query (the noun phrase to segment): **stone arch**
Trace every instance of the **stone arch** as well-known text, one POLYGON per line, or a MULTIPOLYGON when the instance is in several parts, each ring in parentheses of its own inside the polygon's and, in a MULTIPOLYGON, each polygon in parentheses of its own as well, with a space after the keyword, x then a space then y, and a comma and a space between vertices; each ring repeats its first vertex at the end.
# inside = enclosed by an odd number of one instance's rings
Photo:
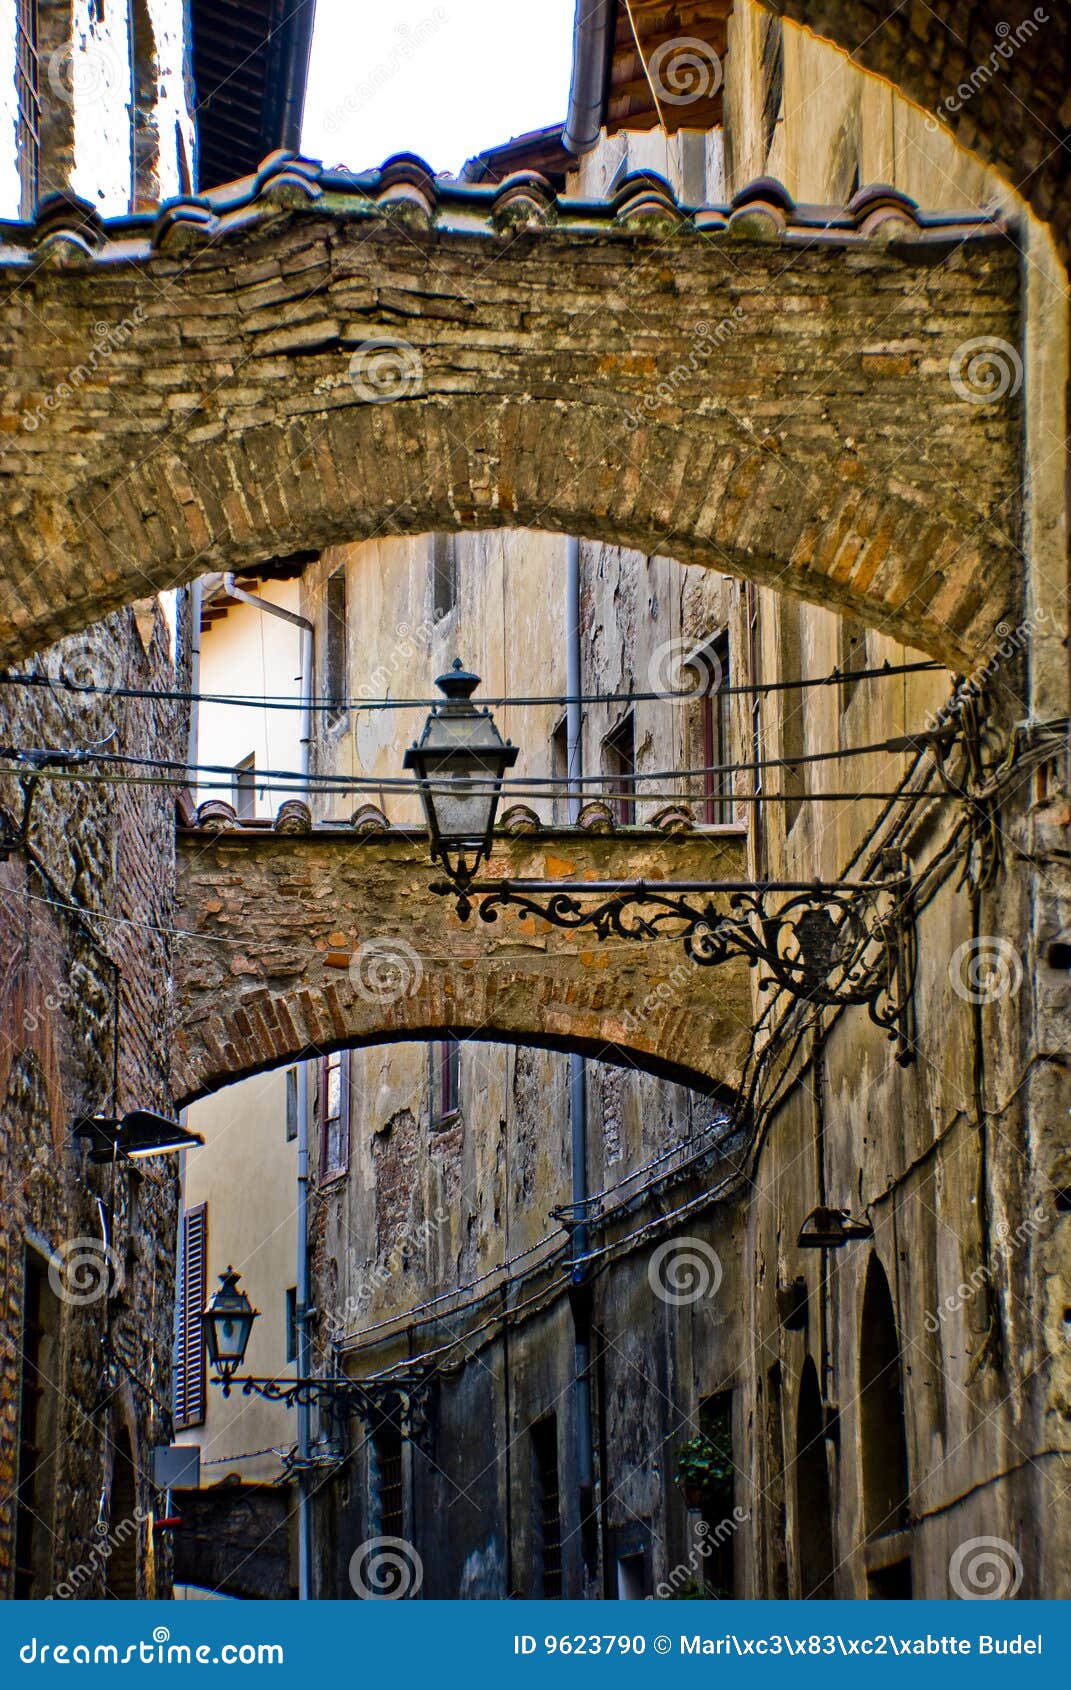
MULTIPOLYGON (((364 836, 335 828, 297 837, 255 832, 179 834, 172 1092, 183 1103, 254 1073, 338 1048, 451 1036, 561 1050, 637 1068, 711 1094, 735 1094, 751 1040, 750 975, 743 960, 705 969, 690 962, 679 944, 595 940, 506 912, 494 923, 458 920, 452 901, 431 894, 426 839, 409 829, 364 836)), ((579 879, 742 879, 745 874, 745 839, 629 829, 628 837, 556 833, 497 837, 490 871, 495 878, 546 879, 550 867, 567 868, 579 879)))
POLYGON ((900 1343, 890 1285, 877 1254, 872 1254, 868 1265, 860 1321, 859 1386, 860 1444, 863 1514, 866 1533, 874 1537, 908 1524, 909 1498, 909 1476, 900 1343))
POLYGON ((175 200, 121 248, 90 207, 48 207, 0 270, 0 287, 33 281, 35 318, 0 332, 0 361, 10 365, 8 404, 23 428, 5 461, 35 519, 9 522, 0 659, 32 649, 155 587, 375 533, 505 526, 552 528, 743 574, 844 612, 960 667, 980 655, 1019 601, 1017 397, 973 404, 949 377, 968 342, 990 336, 1018 357, 1018 256, 990 219, 927 219, 891 189, 861 194, 843 214, 796 206, 776 183, 757 183, 730 207, 685 214, 661 179, 640 173, 584 216, 529 174, 489 188, 437 184, 421 161, 404 157, 357 179, 276 154, 254 179, 195 201, 175 200), (107 387, 72 372, 70 346, 89 347, 107 346, 107 387))
POLYGON ((832 1599, 835 1595, 835 1553, 831 1493, 826 1442, 825 1412, 814 1360, 808 1355, 801 1373, 797 1409, 795 1466, 796 1548, 800 1594, 803 1599, 832 1599))

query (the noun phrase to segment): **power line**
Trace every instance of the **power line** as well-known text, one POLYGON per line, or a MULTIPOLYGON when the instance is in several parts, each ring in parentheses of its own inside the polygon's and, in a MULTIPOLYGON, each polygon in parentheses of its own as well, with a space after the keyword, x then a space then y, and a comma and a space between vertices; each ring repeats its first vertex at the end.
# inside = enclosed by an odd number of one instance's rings
MULTIPOLYGON (((671 701, 688 703, 706 694, 753 696, 926 672, 947 673, 943 665, 929 660, 899 665, 884 664, 875 668, 833 670, 829 675, 796 680, 732 684, 667 691, 626 692, 613 694, 481 696, 480 702, 488 707, 510 708, 608 704, 671 701)), ((307 707, 305 701, 281 695, 233 695, 174 690, 103 686, 47 675, 17 673, 0 675, 0 684, 33 687, 88 696, 221 705, 231 707, 301 711, 307 707)), ((359 697, 342 700, 321 698, 308 701, 313 712, 338 714, 366 710, 427 710, 442 703, 441 698, 412 698, 359 697)), ((698 667, 703 658, 699 653, 696 664, 683 666, 698 667)))

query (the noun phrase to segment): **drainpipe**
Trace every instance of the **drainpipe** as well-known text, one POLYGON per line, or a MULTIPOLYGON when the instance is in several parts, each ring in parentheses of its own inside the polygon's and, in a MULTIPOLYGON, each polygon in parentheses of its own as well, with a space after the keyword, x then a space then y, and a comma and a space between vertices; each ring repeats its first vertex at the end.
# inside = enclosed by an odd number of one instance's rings
POLYGON ((199 578, 191 582, 189 599, 192 631, 191 636, 190 688, 191 698, 188 725, 187 758, 187 780, 191 790, 191 799, 196 800, 198 780, 196 773, 198 758, 199 710, 198 696, 200 689, 201 651, 201 622, 203 595, 203 584, 199 578))
POLYGON ((603 0, 577 0, 574 24, 572 66, 567 117, 562 136, 563 147, 575 155, 583 155, 591 151, 598 141, 603 119, 613 40, 616 24, 616 5, 603 0))
MULTIPOLYGON (((299 1061, 297 1071, 296 1314, 298 1375, 305 1378, 311 1375, 311 1351, 309 1329, 311 1321, 308 1243, 309 1172, 309 1110, 307 1064, 299 1061)), ((224 574, 224 588, 231 597, 297 627, 301 633, 302 710, 301 715, 301 772, 308 792, 310 760, 313 676, 313 624, 307 618, 249 594, 237 586, 233 573, 224 574)), ((297 1482, 298 1592, 300 1601, 311 1599, 312 1538, 308 1464, 311 1450, 311 1409, 309 1404, 297 1405, 297 1482)))
MULTIPOLYGON (((592 1564, 590 1522, 593 1518, 594 1478, 591 1400, 591 1288, 584 1268, 578 1264, 587 1251, 586 1201, 588 1196, 588 1132, 586 1066, 584 1057, 572 1054, 570 1062, 571 1179, 574 1222, 570 1238, 574 1264, 570 1279, 570 1301, 574 1319, 575 1365, 576 1456, 583 1558, 590 1571, 592 1564)), ((571 536, 567 541, 566 571, 567 637, 566 659, 568 816, 571 825, 577 825, 582 803, 582 692, 580 540, 571 536)))

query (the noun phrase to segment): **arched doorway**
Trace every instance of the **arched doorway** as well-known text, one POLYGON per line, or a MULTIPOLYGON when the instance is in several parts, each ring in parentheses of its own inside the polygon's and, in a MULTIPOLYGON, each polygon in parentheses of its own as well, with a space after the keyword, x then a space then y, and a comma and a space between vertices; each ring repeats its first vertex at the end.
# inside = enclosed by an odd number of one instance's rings
POLYGON ((115 1438, 110 1502, 109 1541, 111 1549, 106 1568, 105 1598, 116 1600, 132 1600, 138 1597, 137 1578, 139 1534, 136 1477, 129 1433, 124 1426, 115 1438))
POLYGON ((899 1340, 892 1297, 884 1269, 876 1256, 872 1256, 868 1267, 861 1320, 859 1389, 861 1444, 863 1517, 865 1532, 871 1537, 900 1529, 908 1523, 909 1476, 899 1340))
POLYGON ((797 1414, 795 1481, 796 1518, 796 1539, 800 1592, 802 1599, 832 1599, 835 1594, 834 1576, 836 1560, 833 1535, 831 1498, 825 1436, 824 1413, 816 1366, 809 1356, 802 1371, 797 1414))

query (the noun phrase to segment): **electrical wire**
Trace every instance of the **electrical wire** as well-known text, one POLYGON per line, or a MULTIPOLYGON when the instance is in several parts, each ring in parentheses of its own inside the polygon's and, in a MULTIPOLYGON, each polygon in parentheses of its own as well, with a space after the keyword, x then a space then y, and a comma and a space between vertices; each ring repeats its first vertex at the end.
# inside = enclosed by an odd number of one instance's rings
MULTIPOLYGON (((741 695, 753 697, 781 691, 797 691, 866 680, 890 678, 915 673, 951 673, 938 663, 926 660, 902 665, 884 664, 875 668, 833 670, 829 675, 796 680, 729 684, 693 690, 630 692, 605 694, 481 696, 479 704, 491 708, 519 708, 566 707, 572 703, 587 705, 672 701, 690 703, 707 691, 723 696, 741 695)), ((301 711, 306 703, 285 695, 234 695, 175 690, 103 686, 33 673, 0 674, 0 685, 39 687, 90 696, 221 705, 234 707, 301 711)), ((442 705, 442 698, 355 698, 342 700, 323 698, 310 701, 313 712, 339 715, 366 710, 426 710, 442 705)))

